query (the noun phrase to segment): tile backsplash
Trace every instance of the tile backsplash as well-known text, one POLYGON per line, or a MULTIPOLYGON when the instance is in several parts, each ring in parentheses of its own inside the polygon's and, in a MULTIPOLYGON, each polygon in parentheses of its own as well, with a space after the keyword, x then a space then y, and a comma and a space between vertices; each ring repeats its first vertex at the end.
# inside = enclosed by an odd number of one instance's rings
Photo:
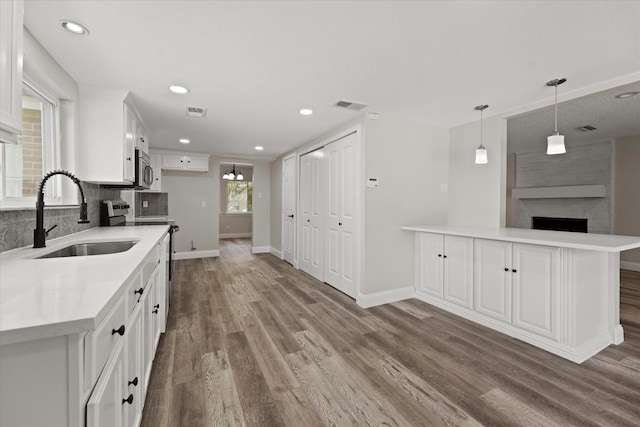
POLYGON ((161 216, 168 216, 168 193, 156 192, 135 192, 135 217, 161 216), (143 206, 145 201, 147 206, 143 206))
MULTIPOLYGON (((120 199, 120 189, 105 189, 96 184, 82 182, 82 186, 87 200, 90 224, 78 224, 79 216, 79 207, 49 207, 45 206, 44 222, 45 230, 56 224, 58 225, 50 233, 47 239, 51 239, 80 231, 100 225, 100 204, 103 199, 120 199)), ((36 214, 35 207, 31 208, 4 210, 0 212, 0 252, 33 244, 33 232, 35 228, 36 214)))

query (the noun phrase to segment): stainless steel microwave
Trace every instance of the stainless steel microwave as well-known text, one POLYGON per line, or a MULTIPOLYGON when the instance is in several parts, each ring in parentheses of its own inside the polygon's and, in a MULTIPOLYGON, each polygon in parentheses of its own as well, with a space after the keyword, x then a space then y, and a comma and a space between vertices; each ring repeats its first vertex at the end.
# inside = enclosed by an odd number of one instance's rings
POLYGON ((154 180, 154 172, 151 166, 151 163, 149 155, 137 149, 135 151, 135 180, 133 185, 137 189, 149 189, 152 184, 154 180))

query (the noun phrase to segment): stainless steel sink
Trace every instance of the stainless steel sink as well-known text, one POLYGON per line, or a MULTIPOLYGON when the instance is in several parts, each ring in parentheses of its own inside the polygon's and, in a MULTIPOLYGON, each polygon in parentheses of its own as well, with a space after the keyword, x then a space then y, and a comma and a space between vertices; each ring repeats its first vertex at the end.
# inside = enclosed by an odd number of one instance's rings
POLYGON ((132 248, 138 241, 114 241, 112 242, 95 242, 74 244, 46 254, 38 257, 38 259, 47 258, 69 257, 99 255, 110 254, 124 252, 132 248))

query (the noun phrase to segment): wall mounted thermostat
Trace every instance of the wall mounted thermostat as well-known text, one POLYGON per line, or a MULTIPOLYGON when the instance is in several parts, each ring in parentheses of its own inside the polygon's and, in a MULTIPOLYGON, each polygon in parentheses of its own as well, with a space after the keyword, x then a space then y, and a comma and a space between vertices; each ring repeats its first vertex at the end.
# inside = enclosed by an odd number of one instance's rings
POLYGON ((370 188, 376 188, 379 186, 378 179, 376 178, 368 178, 367 183, 367 187, 370 188))

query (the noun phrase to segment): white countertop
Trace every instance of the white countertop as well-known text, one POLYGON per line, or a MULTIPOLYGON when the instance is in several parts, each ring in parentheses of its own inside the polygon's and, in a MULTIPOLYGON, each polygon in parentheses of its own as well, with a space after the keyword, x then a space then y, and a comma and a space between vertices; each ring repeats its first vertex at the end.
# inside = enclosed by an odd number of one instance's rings
POLYGON ((153 248, 167 232, 169 226, 165 225, 150 226, 110 227, 98 227, 47 241, 47 247, 38 249, 28 248, 14 249, 0 254, 0 344, 5 344, 77 333, 94 329, 106 315, 121 293, 121 289, 153 248), (42 259, 34 258, 74 243, 122 240, 140 240, 130 250, 114 254, 42 259))
POLYGON ((640 236, 632 236, 608 235, 602 234, 566 232, 510 228, 489 228, 466 226, 438 225, 414 225, 401 227, 405 231, 428 232, 504 241, 544 245, 549 246, 608 252, 618 252, 631 249, 640 248, 640 236))

